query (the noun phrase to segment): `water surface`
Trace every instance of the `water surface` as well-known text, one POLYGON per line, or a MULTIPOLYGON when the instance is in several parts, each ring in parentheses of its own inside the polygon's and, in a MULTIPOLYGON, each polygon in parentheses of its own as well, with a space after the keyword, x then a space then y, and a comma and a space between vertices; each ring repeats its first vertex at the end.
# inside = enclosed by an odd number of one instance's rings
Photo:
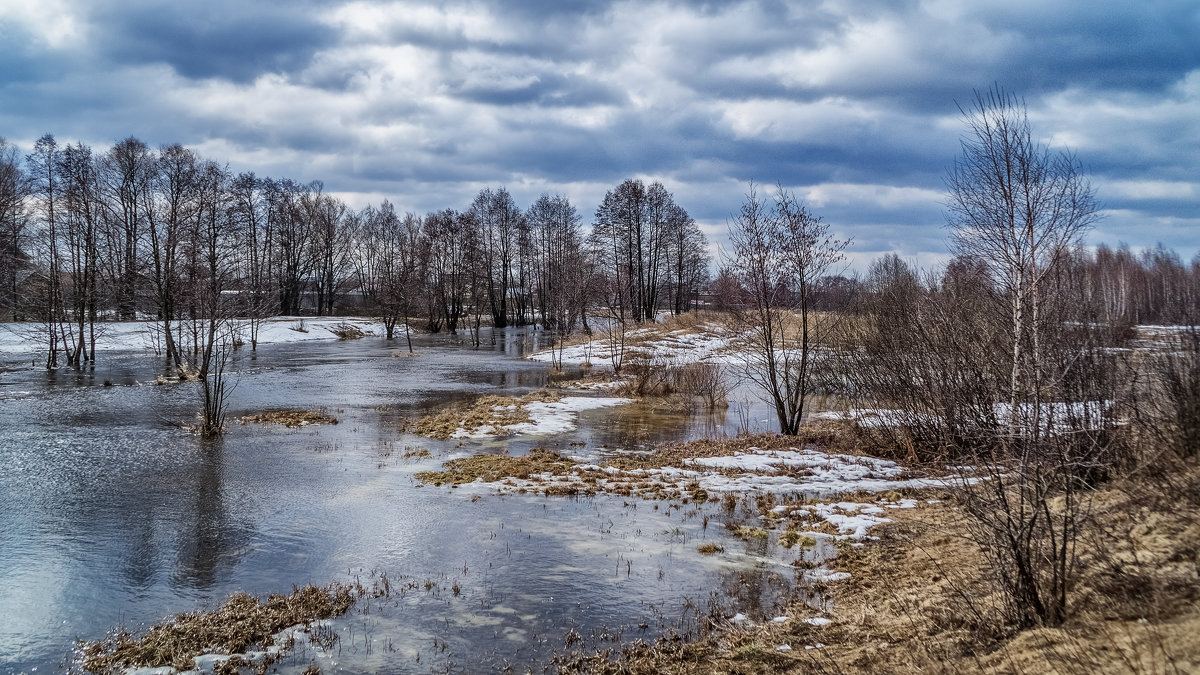
POLYGON ((207 443, 187 431, 199 404, 195 384, 153 384, 161 362, 142 353, 103 353, 95 371, 45 373, 21 358, 7 358, 0 386, 0 673, 62 670, 76 639, 97 640, 111 627, 141 628, 174 613, 214 606, 237 589, 259 594, 290 591, 293 585, 388 578, 396 592, 357 607, 332 625, 342 638, 332 654, 296 653, 281 668, 298 672, 314 657, 325 672, 425 672, 537 667, 577 635, 589 646, 698 628, 709 611, 746 611, 764 616, 778 610, 792 578, 791 570, 765 555, 765 548, 728 537, 716 505, 676 507, 620 497, 556 498, 488 495, 484 489, 423 487, 412 476, 451 457, 479 451, 521 453, 539 445, 585 455, 648 447, 657 441, 733 432, 740 423, 732 414, 662 413, 638 405, 586 412, 576 434, 444 443, 405 434, 401 426, 440 404, 485 393, 519 395, 547 384, 547 365, 521 358, 536 346, 537 334, 509 329, 478 349, 453 335, 419 336, 411 358, 400 340, 390 344, 378 338, 268 346, 238 354, 230 418, 274 408, 326 408, 341 423, 296 429, 232 423, 224 437, 207 443), (711 559, 695 552, 703 539, 716 539, 728 553, 711 559), (404 451, 428 448, 428 458, 403 458, 404 451))

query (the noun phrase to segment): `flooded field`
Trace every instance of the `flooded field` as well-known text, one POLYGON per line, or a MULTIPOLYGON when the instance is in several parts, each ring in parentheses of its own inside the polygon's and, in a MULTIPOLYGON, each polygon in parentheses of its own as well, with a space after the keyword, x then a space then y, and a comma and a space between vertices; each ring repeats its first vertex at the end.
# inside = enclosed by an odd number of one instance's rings
POLYGON ((97 640, 114 626, 137 630, 178 612, 212 608, 237 590, 258 594, 291 592, 293 585, 387 581, 390 593, 359 604, 328 627, 338 638, 319 653, 305 645, 279 664, 280 672, 300 672, 313 661, 325 672, 416 672, 538 668, 567 647, 602 649, 619 641, 695 631, 709 615, 775 616, 793 585, 794 570, 763 541, 738 539, 719 526, 719 504, 673 508, 667 504, 620 496, 552 497, 422 485, 413 474, 438 468, 445 459, 481 452, 523 453, 534 447, 554 448, 581 459, 643 448, 657 441, 733 433, 764 412, 744 402, 719 415, 655 411, 640 403, 582 412, 576 432, 497 439, 436 441, 405 433, 402 426, 442 404, 483 394, 521 395, 547 384, 548 365, 522 358, 536 346, 536 335, 512 329, 478 350, 450 335, 418 337, 414 357, 378 338, 266 346, 239 354, 228 434, 206 443, 182 427, 195 421, 195 384, 153 384, 160 361, 141 352, 104 353, 94 373, 48 373, 6 355, 0 390, 0 673, 59 671, 69 665, 76 639, 97 640), (339 422, 292 428, 270 424, 240 424, 233 418, 275 408, 322 409, 339 422), (696 549, 707 540, 724 547, 723 555, 705 557, 696 549))

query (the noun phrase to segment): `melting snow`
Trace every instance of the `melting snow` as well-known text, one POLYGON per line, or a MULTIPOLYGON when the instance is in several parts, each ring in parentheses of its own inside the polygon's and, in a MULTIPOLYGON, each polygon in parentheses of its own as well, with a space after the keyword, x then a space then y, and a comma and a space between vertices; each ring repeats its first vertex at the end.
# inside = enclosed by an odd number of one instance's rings
MULTIPOLYGON (((565 397, 555 402, 542 402, 536 401, 523 404, 524 409, 532 421, 500 426, 505 435, 531 434, 550 434, 571 431, 577 427, 578 413, 582 411, 616 406, 631 402, 631 399, 614 397, 565 397)), ((489 438, 496 436, 495 426, 485 425, 472 430, 460 428, 450 437, 478 439, 489 438)))
MULTIPOLYGON (((733 339, 717 334, 720 328, 712 327, 699 333, 677 330, 655 338, 648 343, 626 348, 627 352, 634 349, 649 353, 652 358, 681 363, 706 362, 721 362, 729 360, 727 350, 733 339)), ((603 338, 582 344, 567 346, 561 350, 563 364, 577 365, 586 362, 601 365, 608 362, 610 351, 609 342, 603 338)), ((655 329, 637 329, 626 333, 627 342, 634 342, 641 338, 657 335, 655 329)), ((533 354, 529 358, 540 361, 552 362, 555 355, 551 350, 533 354)))
MULTIPOLYGON (((258 334, 259 345, 339 339, 332 331, 342 324, 349 324, 369 335, 385 335, 382 322, 366 318, 326 317, 273 317, 262 322, 258 334), (302 324, 304 331, 297 330, 302 324)), ((97 349, 103 351, 153 351, 160 338, 161 324, 153 321, 124 321, 97 323, 97 349)), ((0 351, 8 353, 35 353, 45 349, 45 343, 37 325, 17 323, 0 323, 0 351)), ((249 328, 245 320, 234 320, 235 332, 245 341, 249 343, 249 328)))

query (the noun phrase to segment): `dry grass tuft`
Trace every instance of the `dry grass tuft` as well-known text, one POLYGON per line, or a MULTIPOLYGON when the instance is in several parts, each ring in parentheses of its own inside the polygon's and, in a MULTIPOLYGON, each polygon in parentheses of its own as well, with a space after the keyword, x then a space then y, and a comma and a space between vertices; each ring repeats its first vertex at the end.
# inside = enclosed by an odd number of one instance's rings
POLYGON ((733 535, 745 539, 762 539, 764 540, 768 538, 768 533, 765 529, 761 528, 743 525, 731 524, 727 527, 733 535))
POLYGON ((704 555, 713 555, 724 551, 724 547, 713 542, 707 542, 699 545, 697 548, 698 552, 704 555))
POLYGON ((242 417, 240 422, 244 425, 249 423, 262 424, 280 424, 290 428, 296 428, 316 424, 338 424, 339 420, 325 409, 321 409, 307 411, 286 409, 270 411, 242 417))
POLYGON ((443 484, 458 485, 469 483, 481 478, 486 482, 493 482, 508 478, 525 479, 533 475, 547 473, 556 474, 568 472, 576 463, 548 449, 535 448, 525 455, 517 457, 505 455, 481 454, 469 457, 451 460, 445 463, 442 471, 418 472, 416 476, 418 480, 438 486, 443 484))
POLYGON ((339 340, 349 340, 360 339, 364 337, 368 334, 359 327, 347 322, 341 322, 327 329, 339 338, 339 340))
POLYGON ((793 529, 789 529, 780 535, 780 545, 789 549, 798 544, 804 547, 810 547, 815 545, 816 541, 810 536, 801 534, 797 531, 793 529))
POLYGON ((120 632, 104 640, 83 645, 83 666, 88 672, 101 673, 117 672, 129 668, 168 666, 180 670, 191 670, 194 666, 193 658, 204 653, 240 654, 256 646, 262 648, 272 646, 272 636, 286 628, 344 614, 354 603, 356 598, 349 587, 337 583, 324 588, 309 585, 295 590, 290 596, 270 595, 265 602, 244 593, 237 593, 216 611, 181 614, 166 622, 152 627, 144 636, 136 637, 127 632, 120 632))
POLYGON ((662 468, 667 466, 684 467, 686 459, 709 457, 729 456, 755 448, 766 450, 784 450, 812 444, 820 446, 822 450, 855 454, 859 451, 858 439, 849 425, 844 422, 829 420, 819 420, 802 425, 798 436, 788 436, 772 433, 742 436, 725 439, 702 439, 678 443, 663 443, 658 445, 653 453, 642 455, 631 455, 614 457, 609 460, 608 464, 623 470, 662 468))
POLYGON ((541 389, 519 398, 490 395, 481 397, 466 406, 460 405, 423 417, 412 424, 410 428, 413 433, 441 440, 449 440, 458 430, 474 431, 482 427, 491 427, 490 433, 499 435, 504 433, 503 426, 533 421, 523 407, 530 402, 555 402, 561 398, 561 394, 555 390, 541 389))

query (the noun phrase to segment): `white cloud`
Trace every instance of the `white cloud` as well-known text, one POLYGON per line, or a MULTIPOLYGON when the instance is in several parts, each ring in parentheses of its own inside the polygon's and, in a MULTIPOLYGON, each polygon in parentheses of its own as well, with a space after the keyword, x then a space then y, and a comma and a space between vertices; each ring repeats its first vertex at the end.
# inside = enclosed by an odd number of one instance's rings
POLYGON ((85 35, 84 26, 67 0, 0 0, 0 35, 4 35, 3 26, 9 23, 17 24, 51 48, 59 48, 70 45, 85 35))

